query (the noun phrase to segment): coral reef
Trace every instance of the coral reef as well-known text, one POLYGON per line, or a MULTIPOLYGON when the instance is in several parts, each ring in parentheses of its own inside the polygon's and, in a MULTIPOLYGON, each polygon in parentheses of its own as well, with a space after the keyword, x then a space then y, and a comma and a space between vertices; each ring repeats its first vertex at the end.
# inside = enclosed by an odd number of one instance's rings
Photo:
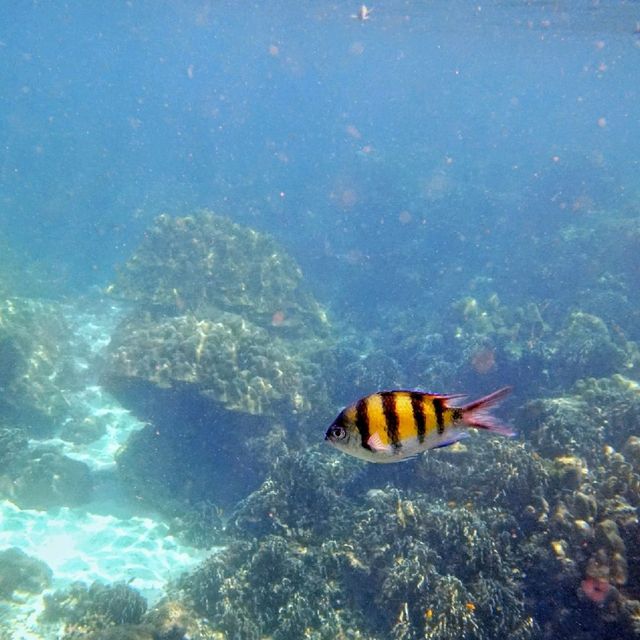
MULTIPOLYGON (((581 377, 598 377, 610 375, 625 368, 630 347, 620 335, 609 331, 604 321, 599 317, 579 311, 570 314, 559 334, 555 357, 564 364, 561 370, 568 376, 577 374, 581 377)), ((574 379, 568 378, 567 382, 572 383, 574 379)))
POLYGON ((17 548, 10 548, 0 552, 0 599, 11 599, 16 592, 40 593, 50 585, 52 577, 52 571, 44 562, 29 556, 17 548))
POLYGON ((226 218, 207 211, 202 211, 190 216, 172 217, 165 214, 158 217, 147 231, 144 239, 134 254, 119 271, 116 282, 108 288, 112 295, 140 303, 145 307, 158 304, 171 314, 191 313, 202 318, 209 317, 210 307, 236 314, 256 325, 288 333, 300 331, 304 334, 326 329, 327 321, 323 311, 304 289, 300 268, 269 236, 239 225, 226 218))
POLYGON ((531 431, 530 438, 537 450, 549 460, 550 488, 547 513, 540 518, 540 535, 536 540, 538 561, 530 566, 531 576, 540 575, 544 567, 556 586, 555 595, 533 590, 541 610, 552 598, 574 603, 574 607, 559 611, 548 605, 545 615, 549 617, 548 625, 566 632, 588 619, 595 637, 639 637, 638 614, 640 610, 640 569, 635 552, 631 551, 640 533, 637 510, 640 505, 640 467, 638 463, 637 426, 640 421, 640 385, 620 375, 609 378, 580 380, 571 396, 530 402, 521 409, 520 422, 531 431), (548 555, 543 560, 539 554, 544 545, 548 545, 548 555))
POLYGON ((68 407, 64 391, 78 384, 78 376, 70 357, 70 346, 71 334, 59 307, 53 303, 13 298, 0 301, 0 418, 51 432, 68 407))
POLYGON ((188 512, 210 502, 204 511, 214 512, 213 504, 228 506, 260 485, 270 462, 256 460, 258 450, 280 428, 300 430, 300 424, 315 422, 329 404, 328 381, 334 364, 325 312, 303 288, 301 271, 271 238, 208 212, 180 218, 158 217, 110 290, 111 294, 135 302, 136 307, 118 326, 109 345, 103 379, 108 389, 150 425, 130 440, 118 459, 119 472, 133 492, 182 522, 198 522, 188 512))
POLYGON ((79 633, 120 625, 135 625, 141 622, 147 607, 146 600, 134 589, 123 583, 108 585, 95 582, 89 587, 80 582, 72 584, 69 588, 45 596, 45 609, 41 617, 43 622, 65 621, 68 637, 83 637, 79 633))
POLYGON ((179 582, 179 596, 228 637, 318 638, 331 637, 390 638, 531 638, 558 637, 603 638, 638 637, 640 608, 636 554, 631 550, 640 533, 636 511, 640 503, 640 439, 635 433, 640 417, 640 386, 619 374, 605 379, 586 379, 576 384, 572 397, 531 401, 523 406, 516 421, 528 444, 474 436, 455 447, 423 456, 399 473, 311 449, 285 452, 274 464, 262 486, 241 502, 225 528, 230 545, 179 582))
POLYGON ((151 423, 131 439, 118 458, 120 474, 137 494, 171 514, 176 530, 210 544, 225 539, 229 546, 179 581, 171 598, 175 634, 187 629, 187 610, 209 633, 241 638, 304 638, 421 639, 571 636, 581 618, 595 631, 593 637, 622 637, 640 629, 636 559, 630 551, 637 536, 638 478, 638 392, 630 378, 640 367, 639 347, 594 304, 587 310, 554 300, 502 301, 493 291, 490 279, 475 282, 472 295, 457 299, 440 317, 424 318, 423 331, 415 332, 416 314, 399 312, 366 338, 347 330, 331 340, 321 313, 310 325, 288 321, 304 308, 313 315, 317 309, 306 296, 298 297, 302 281, 279 259, 275 270, 258 250, 255 266, 244 264, 248 252, 237 247, 256 238, 253 232, 236 227, 209 213, 182 219, 161 218, 113 285, 112 293, 137 302, 140 308, 123 322, 114 336, 106 369, 109 387, 151 423), (413 386, 428 380, 433 390, 488 388, 509 381, 522 389, 516 401, 524 403, 515 422, 524 442, 486 438, 476 434, 452 448, 422 456, 402 469, 374 467, 309 446, 304 424, 330 420, 326 407, 353 400, 352 394, 392 386, 413 386), (220 265, 221 256, 243 256, 236 274, 220 265), (257 270, 268 284, 259 293, 251 289, 257 270), (530 399, 565 389, 575 384, 571 395, 530 399), (293 311, 284 306, 282 294, 301 301, 293 311), (206 236, 214 248, 210 257, 196 239, 206 236), (569 608, 554 606, 558 595, 569 608))
MULTIPOLYGON (((108 389, 147 422, 117 453, 118 475, 137 500, 164 513, 173 534, 203 548, 216 547, 209 559, 168 588, 165 598, 148 612, 146 600, 127 584, 79 584, 47 596, 42 625, 64 625, 64 640, 300 639, 407 640, 572 638, 576 640, 640 638, 640 560, 638 556, 640 492, 640 370, 637 261, 608 258, 607 248, 597 248, 607 268, 595 274, 592 255, 578 274, 561 252, 539 268, 547 280, 536 297, 500 294, 490 277, 478 276, 463 293, 444 298, 439 312, 394 309, 368 334, 348 327, 330 328, 324 312, 306 290, 298 266, 268 237, 206 211, 188 217, 158 217, 108 290, 129 309, 112 336, 102 375, 108 389), (504 412, 519 404, 514 422, 520 440, 492 438, 475 432, 455 446, 429 453, 403 465, 367 465, 323 448, 317 441, 336 408, 378 388, 427 386, 435 391, 490 390, 507 382, 517 387, 504 412), (550 278, 556 267, 573 287, 550 278)), ((87 444, 104 435, 107 421, 90 414, 89 405, 68 404, 64 390, 77 383, 77 372, 69 357, 70 331, 57 306, 17 299, 0 302, 0 494, 25 509, 80 505, 91 497, 92 477, 88 467, 28 438, 59 435, 66 443, 87 444)), ((13 549, 0 553, 0 597, 8 602, 45 589, 52 576, 47 567, 13 549)), ((602 228, 608 248, 615 239, 615 229, 600 219, 593 229, 558 225, 558 246, 589 246, 602 228)), ((640 237, 636 220, 621 225, 622 244, 636 256, 640 237)))
POLYGON ((64 627, 63 640, 186 640, 225 640, 221 635, 213 631, 204 619, 183 603, 166 599, 147 612, 147 602, 136 590, 123 583, 108 585, 95 582, 90 586, 77 582, 66 589, 45 595, 45 609, 39 620, 46 628, 61 622, 64 627))
POLYGON ((141 380, 162 389, 191 385, 202 395, 228 410, 257 415, 272 415, 286 411, 303 412, 311 409, 310 398, 322 397, 320 371, 313 364, 319 347, 314 341, 288 340, 276 336, 235 314, 210 309, 208 318, 199 319, 191 315, 172 317, 156 317, 148 313, 136 315, 122 323, 112 340, 107 368, 107 379, 110 387, 118 392, 121 387, 141 380))
POLYGON ((292 453, 280 460, 261 488, 241 504, 227 527, 233 541, 221 555, 214 556, 179 584, 189 603, 229 637, 258 638, 269 635, 275 639, 306 637, 402 638, 495 637, 502 634, 522 638, 534 637, 536 626, 524 605, 522 581, 516 550, 517 540, 510 535, 515 521, 495 508, 471 510, 468 505, 449 505, 422 491, 397 490, 388 486, 368 489, 363 496, 355 490, 365 481, 360 462, 332 458, 313 451, 305 453, 292 453), (496 607, 501 607, 502 616, 492 615, 496 607))
MULTIPOLYGON (((566 311, 558 307, 558 301, 530 302, 520 305, 505 304, 494 292, 483 298, 466 296, 452 304, 451 315, 441 326, 434 326, 434 333, 444 336, 444 350, 450 354, 448 366, 438 368, 448 374, 446 383, 454 382, 466 389, 482 385, 499 385, 501 380, 508 380, 516 387, 526 389, 534 379, 537 391, 555 392, 573 384, 582 378, 606 376, 622 371, 631 373, 640 370, 640 352, 636 343, 629 340, 615 323, 607 323, 600 317, 580 311, 566 311)), ((422 345, 403 345, 403 351, 395 351, 397 360, 408 361, 412 371, 422 359, 422 345), (413 353, 404 350, 408 346, 413 346, 413 353)))
POLYGON ((88 502, 91 497, 93 485, 93 481, 89 467, 84 463, 70 458, 51 448, 42 447, 29 452, 24 464, 13 478, 13 486, 9 497, 20 507, 44 510, 60 506, 75 506, 88 502))
POLYGON ((617 373, 609 378, 600 379, 588 378, 577 382, 572 393, 558 397, 535 400, 524 405, 518 415, 518 423, 525 425, 532 444, 538 453, 551 458, 564 455, 573 455, 584 458, 592 463, 601 460, 605 445, 620 449, 635 432, 640 416, 640 384, 617 373))
POLYGON ((52 447, 41 447, 30 448, 27 440, 20 429, 0 429, 0 495, 10 499, 19 507, 44 510, 61 506, 75 506, 85 503, 92 497, 93 479, 87 464, 71 459, 52 447))
POLYGON ((275 244, 271 238, 208 212, 180 218, 159 217, 130 261, 121 269, 117 282, 109 288, 111 293, 137 302, 140 312, 131 314, 118 328, 112 340, 105 378, 115 390, 130 382, 143 381, 162 389, 192 384, 201 394, 229 410, 258 415, 273 414, 284 409, 300 412, 310 411, 310 398, 322 401, 322 372, 312 362, 321 361, 326 348, 319 339, 328 335, 328 323, 324 311, 303 288, 300 270, 275 244))

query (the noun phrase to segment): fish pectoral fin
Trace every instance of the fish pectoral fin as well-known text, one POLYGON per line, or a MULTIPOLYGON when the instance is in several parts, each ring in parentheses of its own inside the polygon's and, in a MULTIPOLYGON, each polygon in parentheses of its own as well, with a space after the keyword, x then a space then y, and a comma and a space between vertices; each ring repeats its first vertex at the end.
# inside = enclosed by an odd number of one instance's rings
POLYGON ((390 444, 384 444, 381 439, 379 434, 375 433, 371 435, 367 441, 367 444, 370 449, 377 452, 384 452, 388 453, 392 452, 393 448, 390 444))

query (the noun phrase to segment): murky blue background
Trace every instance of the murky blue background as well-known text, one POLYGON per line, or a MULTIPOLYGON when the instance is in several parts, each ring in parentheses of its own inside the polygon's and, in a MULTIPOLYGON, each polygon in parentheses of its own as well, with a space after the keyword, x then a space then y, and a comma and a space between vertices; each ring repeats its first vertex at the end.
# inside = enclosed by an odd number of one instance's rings
POLYGON ((378 2, 366 23, 352 18, 359 4, 340 2, 137 2, 7 4, 0 29, 0 122, 0 227, 13 245, 45 266, 53 289, 69 290, 107 282, 114 265, 129 257, 151 219, 162 211, 181 215, 203 206, 275 235, 300 262, 316 295, 367 322, 376 306, 426 298, 434 286, 441 292, 462 285, 481 273, 498 280, 494 286, 506 296, 513 289, 555 287, 558 283, 527 283, 528 261, 542 261, 558 230, 588 210, 621 209, 638 194, 640 127, 640 64, 639 5, 634 2, 378 2))

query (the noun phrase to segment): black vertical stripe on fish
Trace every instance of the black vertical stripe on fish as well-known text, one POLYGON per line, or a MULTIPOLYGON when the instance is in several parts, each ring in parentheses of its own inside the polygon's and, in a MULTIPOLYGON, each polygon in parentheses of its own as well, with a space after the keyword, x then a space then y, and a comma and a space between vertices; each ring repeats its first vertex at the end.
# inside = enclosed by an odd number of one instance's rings
POLYGON ((416 426, 418 440, 421 445, 424 441, 426 432, 426 419, 424 411, 423 395, 418 393, 411 393, 410 397, 414 421, 416 426))
POLYGON ((437 430, 439 435, 443 434, 445 427, 444 423, 443 406, 443 398, 436 397, 432 400, 434 408, 437 424, 437 430))
POLYGON ((383 412, 385 417, 385 429, 390 442, 395 449, 399 449, 401 445, 399 438, 399 419, 396 404, 396 395, 394 392, 384 393, 384 392, 379 395, 381 396, 383 412))
POLYGON ((367 449, 372 450, 368 442, 370 436, 369 421, 366 398, 361 398, 356 405, 356 426, 361 436, 362 446, 367 449))

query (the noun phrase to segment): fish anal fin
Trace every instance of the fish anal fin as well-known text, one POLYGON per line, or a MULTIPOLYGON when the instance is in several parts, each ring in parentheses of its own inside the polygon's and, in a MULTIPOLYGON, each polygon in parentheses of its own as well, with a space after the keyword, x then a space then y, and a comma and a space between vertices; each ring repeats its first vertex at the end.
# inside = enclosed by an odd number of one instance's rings
POLYGON ((443 448, 455 444, 461 440, 469 436, 469 434, 465 432, 456 432, 449 434, 448 433, 446 438, 439 443, 432 447, 432 449, 443 448))

